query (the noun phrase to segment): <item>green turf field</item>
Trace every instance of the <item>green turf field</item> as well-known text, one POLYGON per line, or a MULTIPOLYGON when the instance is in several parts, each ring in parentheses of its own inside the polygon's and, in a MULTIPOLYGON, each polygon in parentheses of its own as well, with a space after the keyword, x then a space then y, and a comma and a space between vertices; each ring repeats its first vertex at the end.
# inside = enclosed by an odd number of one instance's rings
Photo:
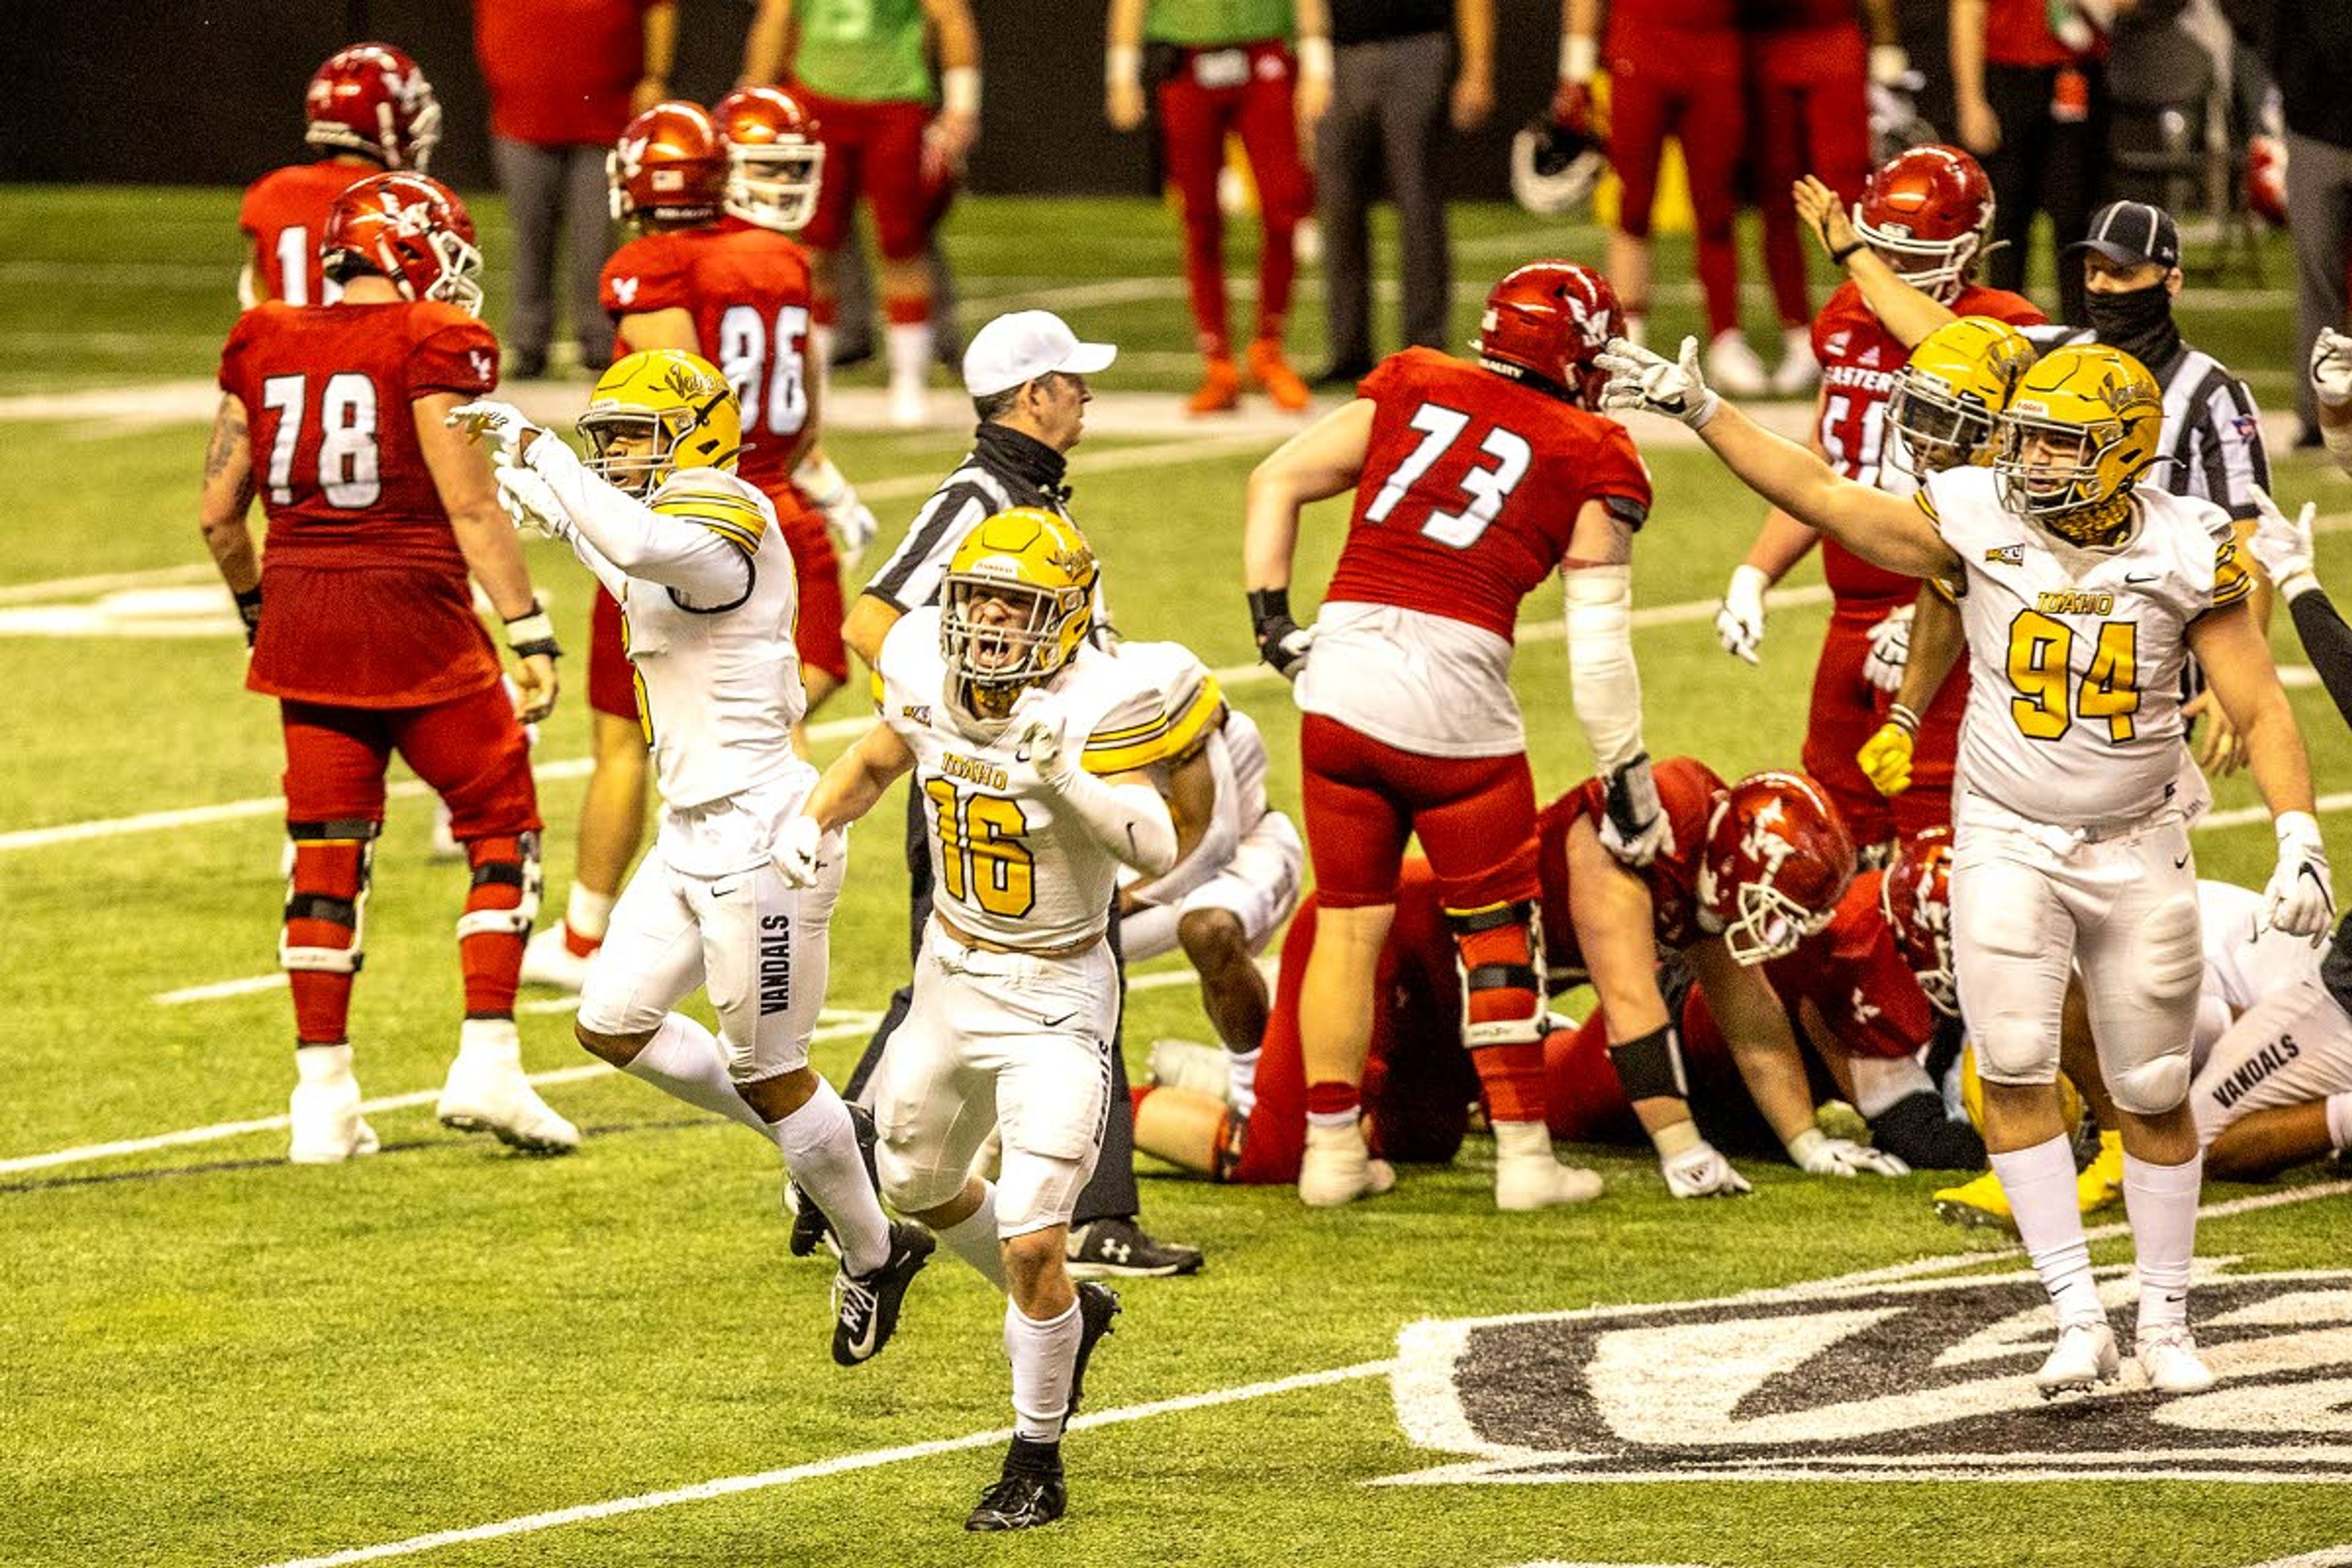
MULTIPOLYGON (((1340 1214, 1149 1173, 1147 1221, 1210 1252, 1202 1278, 1137 1284, 1087 1384, 1091 1417, 1070 1440, 1071 1519, 1028 1540, 975 1542, 960 1520, 995 1468, 1007 1407, 997 1302, 950 1258, 923 1275, 887 1354, 849 1373, 827 1359, 826 1268, 784 1258, 772 1150, 587 1062, 547 996, 522 1018, 528 1063, 589 1140, 572 1159, 535 1162, 441 1131, 425 1103, 373 1111, 384 1153, 341 1169, 286 1167, 282 1129, 234 1130, 284 1112, 291 1026, 282 989, 173 996, 272 973, 280 883, 275 716, 240 687, 241 651, 194 527, 200 426, 47 420, 22 411, 0 426, 0 646, 19 698, 0 707, 0 965, 11 1009, 0 1166, 0 1563, 1338 1563, 1498 1568, 1534 1562, 1746 1564, 2250 1564, 2351 1540, 2352 1297, 2340 1192, 2244 1209, 2256 1190, 2215 1184, 2201 1251, 2232 1279, 2208 1293, 2207 1342, 2231 1377, 2202 1402, 2011 1408, 2039 1349, 2038 1291, 1997 1279, 2015 1260, 1929 1214, 1930 1179, 1827 1184, 1749 1159, 1757 1196, 1722 1206, 1671 1203, 1646 1153, 1591 1150, 1610 1192, 1589 1208, 1507 1219, 1491 1213, 1483 1142, 1454 1171, 1412 1171, 1397 1194, 1340 1214), (1561 1393, 1580 1334, 1650 1376, 1606 1409, 1561 1393), (1471 1329, 1451 1322, 1599 1308, 1640 1310, 1471 1329)), ((11 397, 209 374, 235 268, 234 193, 11 190, 0 208, 0 363, 11 397)), ((1761 513, 1702 453, 1653 442, 1659 507, 1639 549, 1640 652, 1653 751, 1697 752, 1727 774, 1794 759, 1822 607, 1777 610, 1758 670, 1716 649, 1711 603, 1761 513)), ((1181 637, 1221 667, 1249 657, 1237 563, 1242 486, 1255 450, 1097 439, 1076 454, 1077 500, 1129 636, 1181 637)), ((1186 385, 1181 294, 1119 282, 1174 277, 1173 223, 1150 205, 973 201, 955 219, 971 311, 1042 296, 1134 356, 1124 386, 1186 385)), ((457 869, 427 859, 425 802, 400 796, 377 865, 352 1031, 371 1097, 432 1091, 456 1041, 457 869)), ((905 962, 895 800, 855 849, 821 1066, 844 1068, 905 962)), ((2273 249, 2268 293, 2237 284, 2188 326, 2278 403, 2290 381, 2286 255, 2273 249)), ((1517 677, 1547 795, 1582 776, 1553 600, 1537 596, 1517 677)), ((1465 335, 1485 280, 1539 250, 1597 254, 1593 235, 1498 208, 1462 212, 1465 335)), ((575 659, 572 692, 541 737, 551 910, 567 885, 586 730, 575 659)), ((867 486, 943 473, 961 446, 945 432, 828 438, 842 467, 867 486)), ((1139 973, 1127 1024, 1131 1065, 1156 1036, 1209 1037, 1192 991, 1164 963, 1139 973)), ((1296 805, 1295 716, 1278 682, 1243 672, 1229 689, 1265 727, 1281 803, 1296 805)), ((2352 787, 2352 745, 2322 693, 2295 688, 2324 792, 2352 787)), ((2201 833, 2204 872, 2260 884, 2271 842, 2257 824, 2201 833)), ((530 554, 574 647, 583 647, 587 577, 550 545, 530 554)), ((2352 516, 2341 481, 2282 456, 2280 499, 2352 516)), ((1322 579, 1342 512, 1312 518, 1299 581, 1322 579)), ((1686 289, 1664 291, 1663 332, 1696 319, 1686 289)), ((1318 359, 1312 288, 1301 306, 1299 363, 1318 359)), ((2328 534, 2322 576, 2352 571, 2352 547, 2328 534)), ((2345 816, 2325 816, 2339 865, 2352 865, 2345 816)), ((2219 789, 2223 813, 2253 801, 2242 779, 2219 789)), ((503 227, 482 212, 495 280, 503 227)), ((883 504, 886 543, 911 506, 883 504)))

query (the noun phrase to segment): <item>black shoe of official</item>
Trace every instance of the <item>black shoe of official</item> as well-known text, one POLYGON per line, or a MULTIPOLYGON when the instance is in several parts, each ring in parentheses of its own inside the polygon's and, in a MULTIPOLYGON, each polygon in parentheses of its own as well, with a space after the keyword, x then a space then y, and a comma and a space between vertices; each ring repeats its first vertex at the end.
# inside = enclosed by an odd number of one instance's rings
MULTIPOLYGON (((783 1194, 783 1206, 793 1219, 788 1248, 793 1257, 810 1257, 821 1243, 838 1253, 839 1247, 829 1220, 804 1187, 788 1178, 783 1194)), ((861 1157, 870 1184, 879 1194, 876 1149, 877 1131, 871 1111, 854 1102, 847 1104, 861 1157)))
POLYGON ((1142 1230, 1133 1215, 1094 1220, 1070 1230, 1066 1253, 1067 1270, 1073 1279, 1172 1277, 1195 1274, 1203 1267, 1204 1258, 1198 1248, 1160 1241, 1142 1230))
POLYGON ((828 366, 833 369, 847 369, 871 363, 877 358, 877 351, 869 336, 864 339, 837 339, 832 347, 828 366))
POLYGON ((1065 1414, 1065 1421, 1078 1415, 1086 1373, 1097 1344, 1114 1331, 1113 1320, 1122 1310, 1118 1295, 1108 1286, 1089 1281, 1080 1283, 1075 1288, 1083 1328, 1073 1363, 1069 1398, 1065 1414))
POLYGON ((1057 1443, 1034 1443, 1016 1436, 1012 1440, 1000 1479, 990 1487, 965 1522, 968 1531, 999 1531, 1024 1529, 1051 1523, 1060 1519, 1066 1510, 1067 1495, 1057 1443))
POLYGON ((1310 385, 1318 390, 1350 390, 1375 368, 1370 362, 1333 362, 1311 379, 1310 385))
POLYGON ((894 1332, 907 1290, 915 1276, 926 1266, 937 1245, 933 1235, 920 1225, 901 1221, 890 1226, 890 1250, 883 1265, 863 1277, 840 1271, 835 1282, 835 1325, 832 1347, 835 1362, 845 1366, 857 1365, 879 1353, 894 1332))

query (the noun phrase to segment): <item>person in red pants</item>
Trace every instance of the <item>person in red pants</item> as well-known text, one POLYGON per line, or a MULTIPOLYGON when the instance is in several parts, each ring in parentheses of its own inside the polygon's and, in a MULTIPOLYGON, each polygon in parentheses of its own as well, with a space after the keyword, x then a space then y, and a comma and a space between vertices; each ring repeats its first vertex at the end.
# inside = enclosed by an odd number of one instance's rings
POLYGON ((1604 63, 1611 75, 1606 132, 1611 163, 1622 185, 1617 221, 1610 240, 1608 274, 1627 310, 1629 335, 1639 342, 1650 302, 1652 266, 1651 224, 1664 139, 1672 134, 1683 148, 1696 228, 1697 268, 1707 316, 1707 372, 1711 384, 1760 395, 1769 386, 1763 365, 1741 330, 1736 238, 1737 173, 1748 128, 1735 0, 1563 0, 1563 30, 1553 120, 1563 124, 1591 121, 1591 81, 1604 63))
POLYGON ((1764 263, 1784 333, 1784 355, 1769 384, 1774 394, 1793 396, 1811 390, 1821 376, 1810 332, 1812 316, 1799 218, 1782 195, 1808 170, 1849 204, 1859 197, 1871 166, 1868 85, 1897 83, 1908 71, 1908 59, 1898 39, 1893 0, 1864 0, 1871 28, 1867 45, 1854 0, 1746 0, 1742 9, 1755 132, 1755 170, 1762 218, 1764 263))
POLYGON ((1310 391, 1285 357, 1283 337, 1295 278, 1295 229, 1313 211, 1313 182, 1300 155, 1297 127, 1301 115, 1318 116, 1328 97, 1333 58, 1328 36, 1299 30, 1295 52, 1293 0, 1112 0, 1107 28, 1107 117, 1115 129, 1131 132, 1144 121, 1144 54, 1147 43, 1166 69, 1154 73, 1165 171, 1179 194, 1184 227, 1186 279, 1205 376, 1187 405, 1197 415, 1234 408, 1244 383, 1232 351, 1223 280, 1223 222, 1217 194, 1228 132, 1240 136, 1258 190, 1262 230, 1255 327, 1245 356, 1249 375, 1286 411, 1305 409, 1310 391))
POLYGON ((522 726, 553 707, 557 646, 487 467, 444 422, 456 406, 497 384, 499 345, 478 321, 480 256, 463 205, 426 175, 384 173, 350 188, 331 207, 322 238, 324 277, 342 289, 337 302, 310 309, 268 302, 243 314, 225 346, 201 507, 204 538, 242 615, 253 651, 245 684, 278 700, 285 738, 289 883, 279 949, 296 1015, 298 1084, 290 1099, 290 1160, 324 1164, 375 1152, 378 1141, 362 1116, 347 1025, 351 993, 363 956, 362 917, 394 751, 447 803, 472 878, 457 929, 466 1009, 457 1052, 436 1108, 443 1123, 544 1153, 576 1147, 578 1130, 543 1103, 522 1074, 514 1014, 519 968, 540 897, 539 817, 522 726), (509 701, 498 658, 473 609, 469 574, 504 618, 522 711, 509 701), (257 556, 247 518, 257 494, 269 521, 266 563, 257 556))

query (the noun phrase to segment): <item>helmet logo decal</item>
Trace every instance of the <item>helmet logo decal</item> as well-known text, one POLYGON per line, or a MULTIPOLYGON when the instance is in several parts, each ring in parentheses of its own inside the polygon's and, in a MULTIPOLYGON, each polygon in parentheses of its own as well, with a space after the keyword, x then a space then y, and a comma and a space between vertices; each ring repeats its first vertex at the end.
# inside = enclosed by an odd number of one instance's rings
POLYGON ((688 401, 709 395, 719 389, 719 384, 685 363, 672 363, 664 373, 663 384, 681 400, 688 401))
POLYGON ((1775 881, 1782 865, 1793 850, 1793 845, 1775 830, 1785 816, 1783 802, 1773 797, 1754 813, 1744 831, 1740 845, 1741 852, 1762 868, 1761 882, 1767 886, 1775 881))

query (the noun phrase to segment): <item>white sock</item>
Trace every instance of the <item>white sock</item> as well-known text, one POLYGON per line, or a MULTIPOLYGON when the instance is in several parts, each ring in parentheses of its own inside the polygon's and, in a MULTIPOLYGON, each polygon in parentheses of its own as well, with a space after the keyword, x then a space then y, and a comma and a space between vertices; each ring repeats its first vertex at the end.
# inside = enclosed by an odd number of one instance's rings
POLYGON ((886 329, 886 352, 890 388, 895 393, 904 386, 920 391, 925 385, 933 352, 933 330, 929 321, 918 322, 889 322, 886 329))
POLYGON ((331 1045, 311 1045, 299 1047, 295 1052, 299 1082, 307 1083, 329 1081, 351 1077, 353 1058, 352 1045, 345 1041, 331 1045))
POLYGON ((978 1208, 962 1221, 944 1228, 934 1228, 938 1239, 967 1262, 1001 1293, 1008 1289, 998 1227, 994 1184, 983 1183, 983 1197, 978 1208))
POLYGON ((1083 1334, 1083 1321, 1076 1300, 1057 1317, 1042 1321, 1027 1318, 1008 1300, 1004 1322, 1004 1345, 1012 1365, 1012 1384, 1016 1436, 1032 1442, 1051 1443, 1059 1439, 1066 1415, 1076 1352, 1083 1334))
POLYGON ((1498 1169, 1523 1163, 1549 1166, 1557 1163, 1547 1124, 1540 1121, 1517 1122, 1497 1121, 1493 1125, 1498 1169))
POLYGON ((568 893, 565 922, 573 933, 585 940, 602 942, 608 929, 610 913, 616 900, 614 895, 596 893, 575 881, 568 893))
POLYGON ((2075 1173, 2068 1142, 2063 1135, 2026 1149, 1990 1156, 2014 1215, 2021 1239, 2062 1321, 2105 1317, 2089 1262, 2087 1242, 2077 1202, 2075 1173))
POLYGON ((1241 1118, 1249 1116, 1255 1106, 1255 1079, 1261 1055, 1260 1047, 1244 1052, 1228 1051, 1226 1060, 1228 1071, 1228 1104, 1241 1118))
POLYGON ((519 1034, 514 1020, 507 1018, 467 1018, 461 1024, 459 1053, 461 1058, 520 1069, 520 1049, 519 1034))
POLYGON ((672 1012, 625 1070, 685 1102, 730 1118, 759 1132, 763 1138, 772 1137, 768 1125, 734 1089, 717 1039, 698 1022, 672 1012))
POLYGON ((2327 1097, 2324 1102, 2326 1129, 2332 1147, 2340 1152, 2352 1143, 2352 1092, 2340 1092, 2327 1097))
POLYGON ((857 1147, 855 1124, 846 1106, 831 1085, 820 1077, 814 1094, 799 1108, 772 1126, 789 1171, 832 1222, 845 1272, 861 1276, 881 1267, 889 1256, 889 1229, 857 1147))
POLYGON ((2201 1152, 2181 1165, 2161 1165, 2140 1160, 2125 1151, 2123 1193, 2135 1245, 2139 1287, 2138 1326, 2140 1332, 2185 1322, 2203 1162, 2201 1152))

